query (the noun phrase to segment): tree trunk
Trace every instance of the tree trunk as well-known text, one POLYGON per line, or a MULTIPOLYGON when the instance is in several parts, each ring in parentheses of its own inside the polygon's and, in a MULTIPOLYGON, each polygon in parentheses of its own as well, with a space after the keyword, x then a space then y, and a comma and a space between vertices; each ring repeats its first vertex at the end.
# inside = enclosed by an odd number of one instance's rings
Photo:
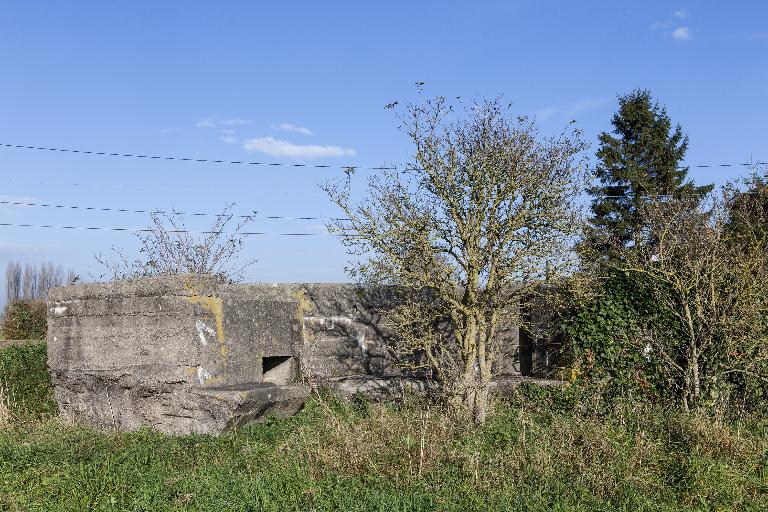
POLYGON ((685 411, 689 411, 693 403, 693 386, 692 358, 692 348, 689 346, 686 356, 683 378, 684 378, 683 387, 683 403, 685 411))
POLYGON ((698 351, 696 346, 694 346, 692 351, 692 355, 690 365, 692 375, 691 376, 692 396, 694 404, 697 404, 700 394, 700 390, 699 361, 699 356, 698 351))
POLYGON ((463 379, 455 396, 461 400, 457 400, 468 416, 476 426, 480 426, 486 421, 489 402, 490 386, 490 382, 484 382, 476 376, 463 379))
POLYGON ((472 411, 473 421, 476 426, 484 425, 487 417, 489 392, 489 383, 478 382, 478 388, 475 394, 475 402, 472 411))
MULTIPOLYGON (((690 309, 688 304, 684 301, 684 311, 686 319, 689 339, 684 385, 684 405, 686 410, 689 410, 692 406, 695 407, 698 400, 700 384, 696 331, 690 309)), ((687 301, 685 295, 682 300, 687 301)))

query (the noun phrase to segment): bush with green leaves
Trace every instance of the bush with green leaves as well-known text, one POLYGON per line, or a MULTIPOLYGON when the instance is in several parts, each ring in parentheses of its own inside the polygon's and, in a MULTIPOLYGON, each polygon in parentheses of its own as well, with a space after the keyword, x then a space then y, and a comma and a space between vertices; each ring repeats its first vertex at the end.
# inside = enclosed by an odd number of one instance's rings
POLYGON ((768 253, 765 249, 764 224, 754 203, 741 201, 738 209, 733 191, 725 189, 721 196, 710 195, 706 200, 656 198, 641 207, 645 240, 631 247, 613 252, 618 256, 612 260, 596 259, 602 284, 596 298, 578 304, 567 328, 572 337, 575 365, 588 377, 609 377, 620 387, 635 384, 660 396, 671 398, 686 409, 717 407, 723 410, 755 406, 768 395, 768 253))
POLYGON ((57 409, 47 365, 47 347, 45 343, 37 343, 20 346, 13 346, 0 349, 0 384, 9 406, 14 417, 24 420, 43 418, 57 414, 57 409))
POLYGON ((20 301, 12 302, 6 305, 3 317, 2 326, 2 334, 5 339, 23 340, 28 339, 40 340, 45 338, 47 333, 47 307, 45 302, 39 301, 20 301))
POLYGON ((652 398, 669 398, 671 394, 657 361, 650 356, 644 334, 647 329, 663 330, 669 339, 680 338, 679 327, 669 313, 653 299, 642 276, 614 270, 609 272, 601 282, 598 291, 588 300, 575 300, 564 325, 564 331, 570 341, 568 349, 577 376, 582 382, 601 383, 607 392, 614 394, 642 394, 652 398))

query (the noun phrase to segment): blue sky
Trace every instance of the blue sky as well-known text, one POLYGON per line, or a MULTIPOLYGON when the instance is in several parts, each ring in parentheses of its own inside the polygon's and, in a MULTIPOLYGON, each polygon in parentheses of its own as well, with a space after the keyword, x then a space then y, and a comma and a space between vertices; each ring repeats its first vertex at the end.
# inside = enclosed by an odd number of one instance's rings
MULTIPOLYGON (((639 87, 650 89, 690 136, 689 164, 726 163, 768 158, 768 2, 579 1, 267 2, 24 2, 8 0, 0 12, 0 143, 236 160, 369 165, 405 162, 411 149, 386 104, 415 98, 414 81, 424 81, 426 94, 466 97, 503 95, 519 113, 535 115, 544 133, 557 133, 573 117, 593 144, 599 132, 608 128, 618 95, 639 87)), ((165 208, 217 212, 228 202, 236 202, 236 211, 299 216, 336 214, 317 186, 321 180, 341 175, 339 170, 246 167, 99 157, 0 148, 0 200, 24 199, 62 204, 139 209, 165 208)), ((250 237, 244 257, 259 260, 246 277, 258 281, 343 281, 344 248, 332 237, 250 237)), ((59 262, 84 275, 102 272, 92 256, 114 245, 136 250, 131 234, 0 227, 0 266, 10 260, 59 262)), ((139 228, 147 224, 147 215, 0 206, 0 222, 139 228)), ((258 221, 252 228, 273 232, 322 230, 320 223, 308 221, 258 221)), ((743 169, 693 169, 690 176, 702 184, 736 178, 743 169)), ((206 228, 205 220, 191 219, 190 228, 206 228)))

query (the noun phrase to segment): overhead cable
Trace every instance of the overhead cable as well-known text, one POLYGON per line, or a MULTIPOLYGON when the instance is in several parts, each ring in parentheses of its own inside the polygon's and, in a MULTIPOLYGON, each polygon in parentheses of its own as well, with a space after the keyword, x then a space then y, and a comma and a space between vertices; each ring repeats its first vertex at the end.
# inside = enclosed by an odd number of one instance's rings
MULTIPOLYGON (((326 169, 331 168, 349 170, 365 169, 370 170, 397 170, 396 167, 377 166, 341 165, 273 162, 252 161, 170 156, 151 155, 136 153, 124 153, 103 151, 83 150, 45 146, 24 145, 4 143, 0 142, 0 147, 16 149, 32 150, 102 156, 130 158, 153 160, 177 161, 205 163, 263 166, 275 167, 318 168, 326 169)), ((731 163, 684 165, 677 166, 678 169, 687 168, 719 168, 762 165, 767 163, 766 162, 757 162, 731 163)))
POLYGON ((395 170, 395 167, 386 167, 380 166, 376 167, 353 165, 342 165, 295 163, 274 162, 216 159, 172 156, 164 156, 133 153, 123 153, 103 151, 82 150, 67 148, 0 143, 0 147, 18 149, 80 154, 98 156, 117 157, 141 159, 167 161, 177 161, 201 163, 228 164, 250 166, 285 167, 304 168, 313 168, 322 169, 333 168, 349 170, 363 169, 374 170, 395 170))
POLYGON ((0 205, 43 207, 59 209, 68 209, 103 212, 152 214, 159 214, 193 216, 228 217, 239 218, 261 219, 278 220, 344 220, 328 216, 296 216, 264 215, 257 212, 245 215, 237 215, 226 213, 192 212, 178 211, 174 209, 168 209, 164 210, 158 209, 153 210, 105 207, 97 207, 77 205, 66 205, 25 201, 20 201, 0 200, 0 205))
MULTIPOLYGON (((121 232, 131 232, 136 233, 156 231, 156 228, 139 228, 87 226, 56 225, 42 224, 12 223, 0 223, 0 227, 31 228, 61 229, 68 230, 106 231, 121 232)), ((204 231, 182 230, 174 230, 170 229, 164 232, 169 233, 211 234, 229 234, 241 236, 280 236, 293 237, 316 236, 338 236, 331 233, 288 232, 235 232, 229 233, 222 231, 204 231)))

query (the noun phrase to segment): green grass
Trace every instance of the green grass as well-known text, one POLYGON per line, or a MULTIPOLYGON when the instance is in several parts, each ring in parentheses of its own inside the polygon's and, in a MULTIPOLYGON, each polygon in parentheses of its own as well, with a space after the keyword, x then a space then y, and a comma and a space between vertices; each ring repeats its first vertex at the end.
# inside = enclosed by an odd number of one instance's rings
POLYGON ((0 350, 0 385, 8 396, 13 414, 27 420, 48 416, 56 413, 56 405, 53 395, 47 368, 46 344, 41 342, 32 344, 8 347, 0 350))
POLYGON ((361 400, 349 404, 317 396, 298 416, 283 420, 274 419, 217 437, 197 435, 172 437, 148 431, 123 434, 102 432, 66 425, 51 416, 50 390, 44 391, 38 383, 45 380, 44 349, 23 347, 0 351, 0 379, 21 379, 14 387, 17 400, 25 389, 32 395, 20 401, 27 410, 10 427, 0 430, 0 510, 130 510, 134 511, 177 510, 221 511, 238 510, 538 510, 581 511, 764 510, 768 509, 768 419, 754 415, 726 423, 646 404, 602 403, 576 389, 550 390, 524 389, 506 403, 499 403, 486 426, 475 431, 442 409, 415 400, 399 407, 372 405, 361 400))

